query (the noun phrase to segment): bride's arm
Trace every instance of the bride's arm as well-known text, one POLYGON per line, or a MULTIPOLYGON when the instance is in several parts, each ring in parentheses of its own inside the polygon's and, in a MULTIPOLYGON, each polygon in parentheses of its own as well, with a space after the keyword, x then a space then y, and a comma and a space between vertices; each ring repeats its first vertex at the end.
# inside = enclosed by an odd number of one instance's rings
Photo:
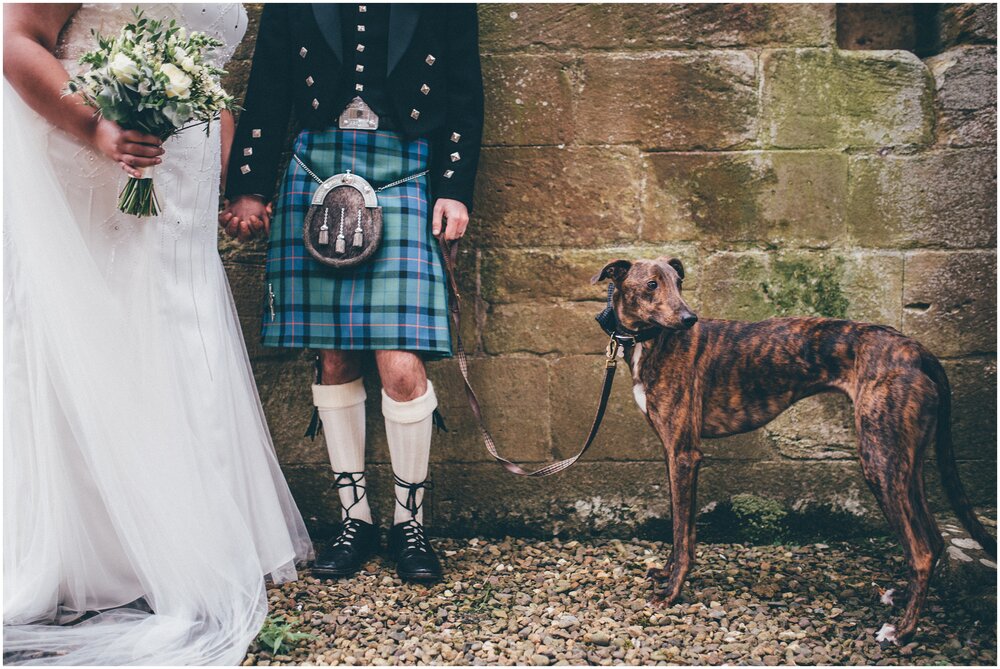
POLYGON ((221 142, 221 184, 220 191, 225 193, 229 156, 233 141, 235 130, 234 118, 231 112, 227 110, 222 110, 220 118, 221 142))
POLYGON ((112 121, 98 118, 91 109, 85 106, 78 95, 63 96, 63 91, 70 76, 53 54, 59 33, 80 4, 30 4, 6 4, 4 11, 3 74, 12 86, 29 106, 51 123, 79 139, 92 145, 103 154, 120 163, 125 171, 135 176, 141 174, 135 169, 161 163, 162 143, 158 138, 135 131, 126 131, 112 121))

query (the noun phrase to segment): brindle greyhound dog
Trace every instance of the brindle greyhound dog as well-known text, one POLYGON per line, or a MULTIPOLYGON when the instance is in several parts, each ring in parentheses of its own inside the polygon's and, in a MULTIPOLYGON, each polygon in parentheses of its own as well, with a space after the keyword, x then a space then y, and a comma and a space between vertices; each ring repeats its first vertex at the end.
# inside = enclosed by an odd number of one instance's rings
POLYGON ((592 282, 610 279, 615 286, 612 302, 626 359, 632 368, 636 401, 665 446, 672 510, 673 548, 667 567, 648 572, 660 588, 656 601, 667 605, 677 599, 694 557, 696 476, 702 457, 699 440, 743 433, 763 426, 800 399, 825 392, 841 392, 853 400, 862 473, 905 551, 910 573, 907 606, 897 625, 885 624, 878 634, 878 641, 905 642, 913 634, 928 588, 929 578, 945 544, 927 505, 922 475, 925 448, 933 440, 944 489, 960 521, 989 554, 996 557, 996 543, 975 516, 958 477, 950 438, 951 390, 942 365, 922 345, 890 327, 824 318, 775 318, 759 322, 698 319, 682 297, 683 264, 677 259, 664 257, 656 260, 615 260, 606 265, 592 282))

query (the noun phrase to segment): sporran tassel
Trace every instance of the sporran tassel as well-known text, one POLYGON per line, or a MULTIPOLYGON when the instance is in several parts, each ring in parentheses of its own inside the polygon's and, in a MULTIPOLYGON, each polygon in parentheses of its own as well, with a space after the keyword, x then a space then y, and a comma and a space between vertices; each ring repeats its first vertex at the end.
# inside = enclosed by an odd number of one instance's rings
POLYGON ((341 208, 340 226, 335 246, 335 253, 342 254, 346 252, 346 239, 344 235, 344 223, 345 209, 341 208))
POLYGON ((361 225, 362 215, 362 211, 359 209, 357 213, 357 226, 354 232, 353 243, 353 247, 360 248, 363 244, 363 229, 361 225))
POLYGON ((324 207, 324 218, 323 223, 319 230, 318 244, 322 245, 328 245, 329 243, 328 209, 324 207))

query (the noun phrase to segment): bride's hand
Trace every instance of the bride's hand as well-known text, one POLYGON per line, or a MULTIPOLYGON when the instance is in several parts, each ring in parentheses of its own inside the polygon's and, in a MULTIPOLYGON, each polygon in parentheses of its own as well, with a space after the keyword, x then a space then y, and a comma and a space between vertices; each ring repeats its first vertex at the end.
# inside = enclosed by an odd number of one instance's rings
POLYGON ((124 130, 117 124, 106 119, 99 119, 93 132, 92 143, 101 153, 118 163, 125 172, 131 176, 138 178, 142 176, 141 168, 161 164, 164 151, 161 140, 157 137, 132 130, 124 130))

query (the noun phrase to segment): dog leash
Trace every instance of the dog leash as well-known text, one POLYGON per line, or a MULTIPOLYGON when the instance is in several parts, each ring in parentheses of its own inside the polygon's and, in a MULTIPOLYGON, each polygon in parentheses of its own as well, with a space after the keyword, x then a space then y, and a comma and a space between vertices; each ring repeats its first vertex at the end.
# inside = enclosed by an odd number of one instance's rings
POLYGON ((480 432, 487 450, 507 471, 520 476, 529 477, 546 477, 562 471, 570 467, 584 455, 596 438, 606 410, 611 391, 617 364, 619 341, 612 335, 607 348, 605 373, 600 400, 589 435, 577 454, 569 458, 551 463, 533 471, 526 470, 519 465, 499 455, 495 442, 485 425, 480 404, 470 381, 468 360, 460 334, 460 297, 455 274, 455 266, 457 262, 458 241, 449 242, 445 240, 443 231, 438 239, 444 263, 450 294, 449 310, 456 337, 456 356, 464 382, 464 388, 472 411, 477 421, 480 432))

